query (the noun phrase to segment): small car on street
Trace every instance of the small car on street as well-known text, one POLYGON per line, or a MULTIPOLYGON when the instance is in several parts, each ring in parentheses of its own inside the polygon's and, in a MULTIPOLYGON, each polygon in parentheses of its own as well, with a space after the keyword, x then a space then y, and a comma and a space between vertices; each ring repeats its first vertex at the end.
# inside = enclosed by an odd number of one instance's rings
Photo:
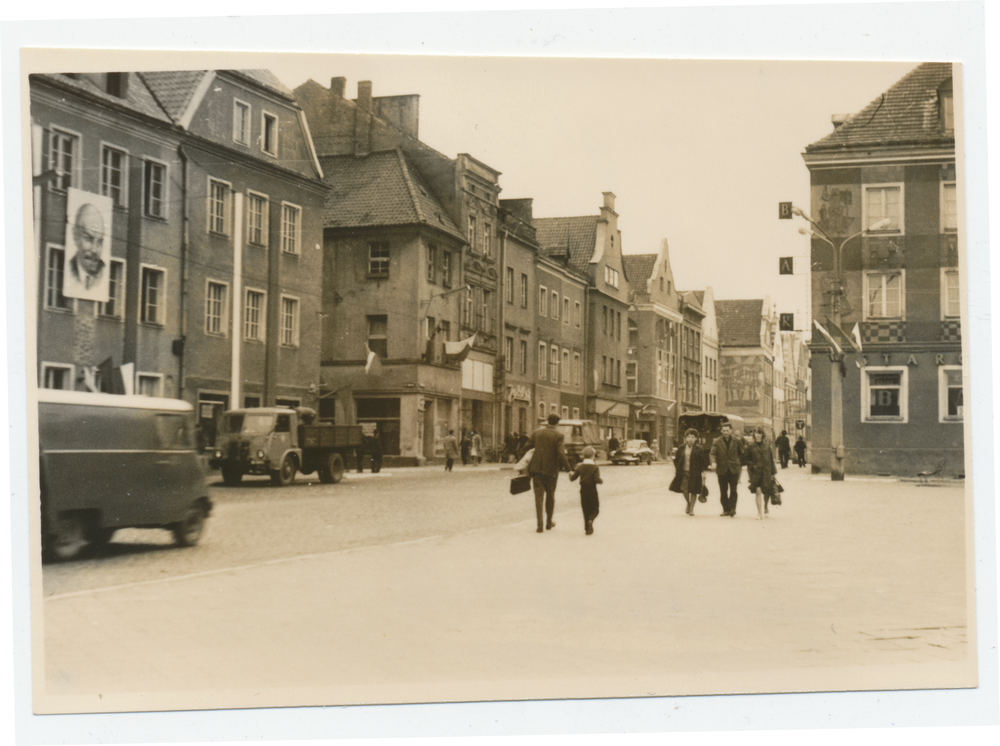
POLYGON ((645 440, 627 440, 625 445, 613 454, 609 454, 612 464, 640 464, 642 463, 651 464, 655 457, 654 453, 649 447, 645 440))

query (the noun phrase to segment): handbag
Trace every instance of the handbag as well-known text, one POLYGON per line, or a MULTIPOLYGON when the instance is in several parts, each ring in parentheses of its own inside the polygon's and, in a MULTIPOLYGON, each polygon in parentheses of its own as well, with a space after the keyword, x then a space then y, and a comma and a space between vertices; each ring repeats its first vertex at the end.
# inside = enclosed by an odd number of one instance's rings
POLYGON ((701 490, 700 494, 698 498, 699 502, 703 503, 707 502, 707 498, 709 493, 707 486, 703 484, 701 490))
POLYGON ((771 488, 770 501, 772 505, 782 505, 781 494, 784 490, 783 486, 780 483, 775 477, 772 477, 773 483, 771 488))
POLYGON ((512 478, 510 484, 510 494, 515 495, 523 493, 527 491, 531 488, 531 477, 528 475, 523 475, 512 478))

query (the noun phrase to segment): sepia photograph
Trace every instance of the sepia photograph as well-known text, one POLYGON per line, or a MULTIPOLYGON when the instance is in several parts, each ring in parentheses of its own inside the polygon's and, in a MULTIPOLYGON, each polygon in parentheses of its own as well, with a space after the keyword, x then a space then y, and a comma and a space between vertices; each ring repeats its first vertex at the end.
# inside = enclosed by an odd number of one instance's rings
POLYGON ((19 51, 23 208, 23 330, 25 425, 25 535, 30 631, 30 707, 35 716, 250 709, 975 689, 980 686, 972 432, 992 416, 972 406, 970 295, 966 163, 985 156, 966 145, 967 67, 953 59, 774 59, 173 50, 23 46, 19 51))

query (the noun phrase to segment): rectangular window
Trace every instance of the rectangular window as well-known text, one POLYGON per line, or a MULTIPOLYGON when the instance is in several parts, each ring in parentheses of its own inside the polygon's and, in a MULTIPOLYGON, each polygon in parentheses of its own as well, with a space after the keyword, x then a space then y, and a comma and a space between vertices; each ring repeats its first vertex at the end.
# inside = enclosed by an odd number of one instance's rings
POLYGON ((390 260, 390 247, 388 242, 378 242, 376 243, 369 243, 369 261, 368 276, 371 278, 386 278, 389 276, 390 260))
POLYGON ((614 288, 618 288, 619 280, 619 275, 618 271, 608 266, 605 266, 605 278, 606 284, 614 288))
POLYGON ((245 296, 244 329, 244 339, 255 341, 264 341, 264 335, 266 324, 266 299, 265 292, 247 289, 245 296))
POLYGON ((574 407, 572 411, 573 411, 573 419, 580 419, 580 410, 578 407, 574 407))
POLYGON ((446 251, 442 253, 442 284, 446 287, 452 287, 452 256, 451 252, 446 251))
POLYGON ((281 301, 280 332, 280 340, 282 345, 287 346, 298 346, 299 342, 299 300, 294 298, 282 296, 281 301))
POLYGON ((548 289, 544 286, 539 286, 539 315, 544 317, 548 315, 548 289))
POLYGON ((864 277, 866 289, 866 318, 883 318, 902 319, 904 314, 903 277, 902 272, 866 272, 864 277))
POLYGON ((578 352, 574 352, 573 361, 573 385, 577 387, 581 386, 582 370, 581 354, 578 352))
POLYGON ((476 251, 478 247, 477 240, 477 219, 475 215, 468 215, 468 240, 472 251, 476 251))
POLYGON ((426 280, 432 283, 436 283, 437 279, 437 248, 433 245, 429 245, 427 248, 426 275, 426 280))
POLYGON ((528 342, 525 340, 520 340, 520 349, 519 372, 523 375, 527 375, 528 365, 528 342))
POLYGON ((230 184, 210 178, 209 182, 208 209, 208 231, 224 235, 228 233, 228 221, 230 197, 230 184))
POLYGON ((270 155, 276 156, 278 151, 278 120, 276 116, 267 112, 262 112, 262 136, 261 143, 262 151, 270 155))
POLYGON ((251 108, 249 104, 238 100, 234 100, 233 119, 233 130, 232 137, 234 142, 244 145, 249 145, 250 139, 250 114, 251 108))
POLYGON ((602 334, 607 337, 608 331, 608 306, 602 306, 602 334))
POLYGON ((556 291, 552 291, 551 296, 551 304, 550 306, 551 318, 558 320, 559 318, 559 295, 556 291))
POLYGON ((491 225, 488 223, 484 223, 483 228, 483 255, 487 257, 492 257, 492 244, 491 225))
POLYGON ((957 219, 957 191, 955 182, 943 182, 941 186, 941 224, 942 232, 956 232, 958 227, 957 219))
POLYGON ((609 383, 608 362, 608 356, 602 356, 602 378, 601 376, 602 383, 609 383))
POLYGON ((112 198, 115 207, 125 207, 127 192, 126 178, 127 174, 126 152, 104 145, 102 151, 101 184, 101 193, 112 198))
POLYGON ((568 419, 569 415, 569 407, 567 406, 562 406, 561 414, 561 418, 564 419, 568 419))
POLYGON ((68 365, 49 363, 42 363, 42 388, 50 389, 73 390, 73 380, 74 366, 68 365))
POLYGON ((141 271, 141 296, 140 318, 143 323, 162 325, 165 323, 165 271, 154 267, 142 266, 141 271))
POLYGON ((528 274, 522 273, 520 277, 520 304, 522 308, 528 308, 528 274))
POLYGON ((166 165, 152 161, 146 161, 144 168, 144 212, 148 217, 162 218, 166 217, 165 212, 166 190, 166 165))
POLYGON ((636 361, 628 361, 626 367, 627 391, 628 394, 633 394, 637 393, 637 365, 636 361))
POLYGON ((514 339, 509 336, 505 337, 504 350, 504 371, 513 372, 514 344, 514 339))
POLYGON ((582 323, 582 307, 580 302, 574 302, 574 324, 576 328, 580 328, 582 323))
POLYGON ((268 200, 266 196, 257 193, 249 192, 247 196, 247 237, 248 243, 259 246, 267 246, 268 220, 268 200))
POLYGON ((439 360, 443 360, 446 354, 445 347, 446 342, 450 341, 450 321, 440 321, 437 327, 437 336, 441 343, 441 355, 439 360))
POLYGON ((903 200, 903 189, 901 184, 878 184, 865 187, 865 193, 864 208, 865 212, 863 226, 867 228, 883 220, 888 220, 888 224, 872 232, 877 233, 889 232, 894 233, 902 233, 904 209, 903 200))
POLYGON ((539 421, 544 421, 547 415, 547 408, 545 402, 539 402, 538 407, 538 417, 539 421))
POLYGON ((904 365, 894 367, 873 367, 863 368, 861 377, 862 393, 862 422, 908 422, 908 370, 904 365))
POLYGON ((136 393, 141 396, 154 397, 158 397, 162 396, 163 390, 163 376, 160 374, 146 373, 138 373, 136 377, 136 393))
POLYGON ((563 297, 563 307, 562 312, 563 318, 563 322, 566 326, 570 324, 570 301, 568 297, 563 297))
POLYGON ((538 349, 538 376, 540 380, 546 380, 547 376, 547 343, 541 342, 538 349))
POLYGON ((964 415, 964 396, 961 366, 940 366, 938 370, 939 374, 939 422, 962 422, 964 415))
POLYGON ((942 276, 941 283, 941 305, 943 318, 956 318, 960 317, 960 290, 959 273, 957 269, 942 268, 941 272, 942 276))
POLYGON ((49 168, 55 170, 57 177, 53 184, 54 188, 64 191, 75 185, 75 176, 79 147, 79 138, 75 135, 54 129, 50 132, 49 143, 49 168))
POLYGON ((562 382, 565 386, 570 384, 570 355, 569 351, 564 349, 562 352, 562 382))
POLYGON ((208 281, 206 292, 205 329, 206 333, 216 335, 225 335, 227 331, 227 313, 228 305, 227 301, 228 291, 228 286, 223 283, 208 281))
POLYGON ((549 358, 549 364, 550 368, 549 373, 549 380, 554 384, 559 384, 559 348, 553 344, 550 349, 549 358))
POLYGON ((300 208, 294 205, 283 203, 282 208, 281 241, 282 252, 293 254, 298 254, 300 250, 301 222, 301 212, 300 208))
POLYGON ((49 246, 48 251, 45 278, 45 308, 70 310, 73 302, 63 294, 63 288, 65 264, 65 251, 62 247, 49 246))
POLYGON ((98 303, 97 306, 99 315, 108 317, 121 318, 123 309, 124 295, 124 262, 117 260, 111 260, 109 267, 109 300, 105 303, 98 303))
POLYGON ((616 331, 616 335, 615 335, 618 340, 621 340, 622 336, 622 318, 621 313, 619 310, 616 314, 616 322, 615 327, 616 331))
POLYGON ((512 267, 506 267, 505 278, 504 296, 507 303, 513 304, 514 298, 514 271, 512 267))
POLYGON ((387 315, 374 315, 366 317, 368 328, 367 346, 370 350, 383 359, 387 358, 387 315))

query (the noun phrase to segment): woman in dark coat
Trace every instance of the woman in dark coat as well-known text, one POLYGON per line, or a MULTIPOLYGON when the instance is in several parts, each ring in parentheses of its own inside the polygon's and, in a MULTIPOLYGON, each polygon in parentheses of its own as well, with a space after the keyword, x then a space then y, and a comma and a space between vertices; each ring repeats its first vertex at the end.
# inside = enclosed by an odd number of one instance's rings
POLYGON ((753 430, 753 439, 746 451, 746 458, 749 481, 749 490, 755 494, 759 520, 764 518, 768 512, 767 504, 772 493, 776 470, 773 453, 770 445, 766 441, 763 428, 758 427, 753 430))
POLYGON ((709 457, 697 442, 698 432, 692 428, 685 431, 684 444, 678 447, 674 457, 675 475, 669 487, 670 491, 683 494, 686 501, 686 515, 694 516, 694 507, 702 491, 702 472, 709 467, 709 457))

